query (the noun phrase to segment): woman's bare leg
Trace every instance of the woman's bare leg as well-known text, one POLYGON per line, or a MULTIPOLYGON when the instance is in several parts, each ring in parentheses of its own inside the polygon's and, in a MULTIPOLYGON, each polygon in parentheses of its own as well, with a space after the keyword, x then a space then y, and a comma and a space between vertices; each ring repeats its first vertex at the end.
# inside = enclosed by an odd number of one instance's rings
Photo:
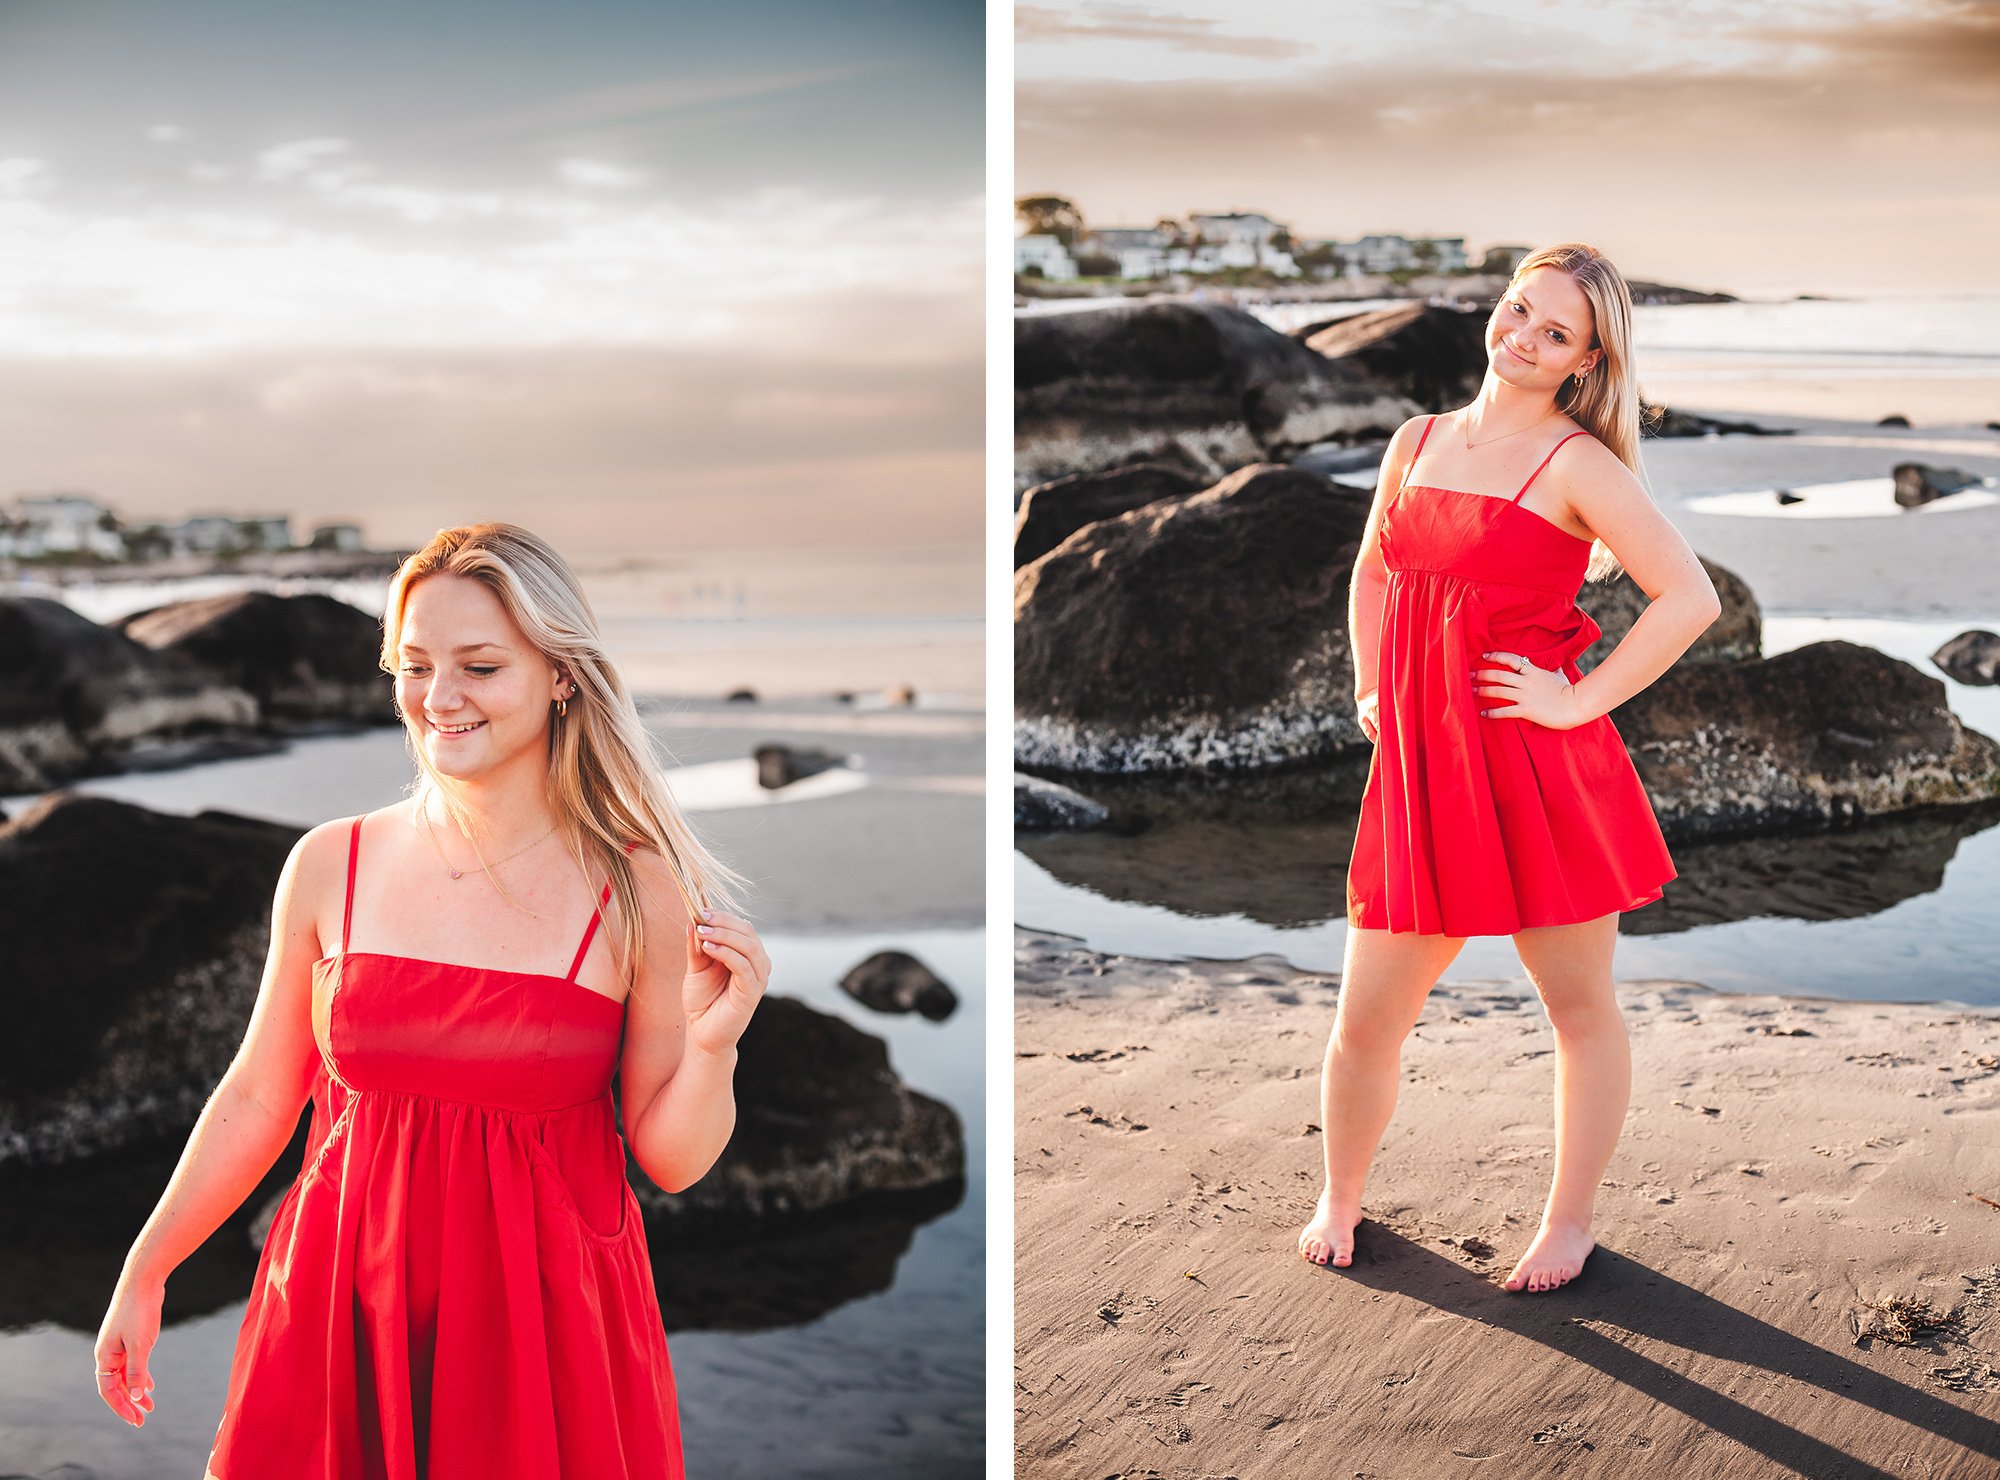
POLYGON ((1361 1194, 1368 1167, 1390 1120, 1399 1087, 1401 1047, 1437 979, 1463 946, 1463 938, 1349 928, 1336 1018, 1322 1063, 1322 1113, 1325 1182, 1313 1217, 1298 1236, 1301 1255, 1314 1263, 1346 1266, 1352 1263, 1353 1231, 1361 1216, 1361 1194))
POLYGON ((1552 1289, 1577 1276, 1594 1244, 1591 1228, 1594 1197, 1622 1132, 1630 1097, 1631 1065, 1629 1042, 1613 988, 1612 956, 1617 934, 1617 914, 1580 924, 1523 931, 1513 936, 1519 955, 1547 1009, 1555 1034, 1555 1099, 1556 1159, 1551 1188, 1539 1231, 1502 1288, 1535 1291, 1552 1289))

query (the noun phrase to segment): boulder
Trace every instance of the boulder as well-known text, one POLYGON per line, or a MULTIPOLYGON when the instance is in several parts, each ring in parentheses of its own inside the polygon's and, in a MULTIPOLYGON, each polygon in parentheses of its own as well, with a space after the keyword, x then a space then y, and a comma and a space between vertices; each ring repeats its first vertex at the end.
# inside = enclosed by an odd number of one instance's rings
POLYGON ((878 951, 849 970, 839 981, 840 988, 856 1001, 878 1012, 900 1014, 915 1012, 932 1021, 943 1021, 955 1011, 959 1001, 951 988, 917 958, 903 951, 878 951))
POLYGON ((1478 393, 1488 364, 1484 343, 1486 315, 1475 309, 1459 309, 1412 302, 1309 325, 1294 334, 1302 344, 1331 360, 1352 367, 1360 378, 1427 411, 1440 411, 1464 404, 1478 393))
POLYGON ((846 757, 824 750, 771 742, 757 745, 754 751, 759 785, 765 789, 779 789, 803 778, 842 766, 846 763, 846 757))
POLYGON ((1668 836, 1699 837, 1832 822, 1938 804, 1963 804, 2000 796, 2000 744, 1962 726, 1948 707, 1944 682, 1880 652, 1841 640, 1817 643, 1764 660, 1679 665, 1612 714, 1668 836))
POLYGON ((1016 569, 1043 555, 1084 525, 1117 516, 1156 501, 1197 491, 1209 482, 1166 463, 1144 462, 1095 473, 1081 473, 1039 484, 1027 490, 1019 502, 1014 531, 1014 565, 1016 569))
POLYGON ((115 629, 157 653, 213 675, 257 698, 266 725, 325 721, 394 724, 393 679, 381 667, 382 622, 342 600, 316 593, 286 596, 263 591, 240 591, 167 604, 128 616, 115 624, 115 629))
POLYGON ((1703 437, 1712 435, 1733 434, 1774 436, 1793 435, 1793 428, 1770 428, 1753 422, 1729 421, 1671 409, 1661 405, 1645 404, 1641 403, 1641 436, 1646 437, 1703 437))
POLYGON ((1110 816, 1107 808, 1071 788, 1017 771, 1014 775, 1014 825, 1017 831, 1065 831, 1096 827, 1110 816))
MULTIPOLYGON (((1721 601, 1721 614, 1679 660, 1680 664, 1751 659, 1761 656, 1761 615, 1759 605, 1745 580, 1708 558, 1698 556, 1721 601)), ((1609 655, 1650 601, 1628 574, 1622 573, 1609 580, 1588 582, 1579 594, 1578 603, 1599 625, 1603 635, 1577 659, 1579 667, 1587 673, 1609 655)))
POLYGON ((1954 679, 1972 685, 1992 685, 2000 681, 2000 635, 1983 629, 1970 629, 1950 639, 1933 653, 1932 662, 1954 679))
POLYGON ((1251 767, 1317 759, 1366 742, 1354 717, 1346 619, 1348 581, 1370 500, 1312 472, 1262 463, 1240 470, 1211 488, 1090 524, 1015 574, 1016 757, 1025 766, 1056 771, 1132 771, 1251 767))
POLYGON ((217 676, 166 659, 114 629, 98 625, 60 602, 40 597, 0 596, 0 790, 37 791, 71 778, 144 762, 149 754, 189 737, 254 731, 260 718, 257 702, 249 693, 217 676))
POLYGON ((1893 470, 1894 500, 1901 507, 1917 507, 1984 482, 1980 476, 1959 469, 1941 468, 1914 462, 1898 463, 1893 470))
POLYGON ((1160 456, 1186 455, 1206 478, 1330 439, 1391 432, 1420 408, 1287 337, 1242 310, 1207 304, 1170 301, 1016 318, 1016 487, 1160 456))
POLYGON ((0 932, 0 973, 8 1031, 0 1036, 0 1169, 68 1161, 187 1132, 234 1055, 256 996, 268 947, 271 903, 279 870, 302 830, 216 811, 183 818, 100 797, 55 791, 0 828, 0 899, 12 926, 0 932))
POLYGON ((966 1172, 963 1127, 951 1107, 902 1085, 890 1067, 883 1040, 785 996, 766 996, 740 1042, 735 1080, 738 1115, 732 1139, 713 1169, 691 1188, 669 1195, 641 1176, 633 1184, 650 1223, 678 1233, 740 1229, 746 1222, 815 1213, 868 1193, 917 1192, 960 1181, 966 1172))

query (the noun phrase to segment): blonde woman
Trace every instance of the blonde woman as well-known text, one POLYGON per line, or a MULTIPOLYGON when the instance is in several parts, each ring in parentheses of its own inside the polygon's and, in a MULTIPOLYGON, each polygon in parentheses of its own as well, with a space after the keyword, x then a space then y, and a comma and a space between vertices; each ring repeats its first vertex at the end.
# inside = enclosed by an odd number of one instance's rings
POLYGON ((1664 674, 1719 614, 1719 601, 1697 557, 1641 486, 1629 288, 1613 264, 1593 248, 1572 242, 1525 257, 1486 324, 1484 382, 1469 405, 1403 425, 1389 444, 1351 582, 1350 622, 1359 722, 1375 749, 1348 874, 1348 932, 1338 1010, 1323 1062, 1324 1190, 1298 1241, 1302 1256, 1319 1264, 1350 1265, 1367 1169, 1395 1107, 1401 1047, 1433 985, 1471 935, 1510 935, 1554 1025, 1556 1164, 1540 1226, 1503 1288, 1546 1292, 1578 1276, 1591 1249, 1594 1196, 1620 1133, 1629 1100, 1630 1054, 1611 974, 1619 913, 1656 900, 1676 869, 1609 712, 1664 674), (1627 634, 1587 677, 1574 660, 1602 634, 1574 601, 1583 581, 1622 567, 1651 600, 1627 634))
POLYGON ((96 1342, 99 1394, 135 1426, 152 1410, 150 1363, 167 1275, 243 1202, 287 1143, 309 1093, 315 1105, 305 1165, 273 1217, 239 1334, 209 1480, 414 1480, 418 1477, 670 1477, 682 1475, 675 1390, 639 1210, 624 1174, 626 1150, 659 1186, 676 1192, 703 1176, 731 1137, 736 1045, 768 983, 769 957, 730 893, 742 880, 706 852, 675 805, 574 573, 547 544, 518 526, 493 523, 443 530, 397 571, 387 600, 382 651, 419 775, 407 801, 312 829, 296 844, 277 885, 269 959, 243 1044, 200 1118, 160 1204, 133 1246, 96 1342), (622 1128, 608 1087, 620 1075, 622 1128))

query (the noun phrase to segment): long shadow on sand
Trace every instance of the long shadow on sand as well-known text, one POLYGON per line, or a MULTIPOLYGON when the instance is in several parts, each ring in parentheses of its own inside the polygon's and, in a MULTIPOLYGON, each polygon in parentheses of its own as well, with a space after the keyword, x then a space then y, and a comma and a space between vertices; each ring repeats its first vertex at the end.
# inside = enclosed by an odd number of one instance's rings
MULTIPOLYGON (((1755 1366, 1821 1390, 1830 1401, 1859 1404, 1960 1446, 1969 1457, 2000 1458, 2000 1424, 1811 1343, 1614 1251, 1598 1246, 1578 1280, 1554 1292, 1507 1292, 1492 1276, 1470 1269, 1367 1217, 1358 1229, 1355 1264, 1342 1269, 1315 1267, 1319 1273, 1348 1279, 1366 1288, 1425 1302, 1437 1310, 1530 1339, 1563 1356, 1595 1368, 1625 1388, 1683 1413, 1687 1418, 1813 1480, 1889 1480, 1909 1471, 1883 1469, 1789 1423, 1768 1416, 1625 1344, 1631 1337, 1719 1359, 1735 1367, 1755 1366)), ((1931 1473, 1990 1474, 1983 1468, 1931 1473)))

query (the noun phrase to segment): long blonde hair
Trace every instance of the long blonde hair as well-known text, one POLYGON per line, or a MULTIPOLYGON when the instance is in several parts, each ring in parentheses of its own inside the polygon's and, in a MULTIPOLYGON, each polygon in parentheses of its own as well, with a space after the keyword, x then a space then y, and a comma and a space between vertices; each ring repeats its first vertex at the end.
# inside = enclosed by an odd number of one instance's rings
MULTIPOLYGON (((709 905, 741 914, 731 886, 749 882, 712 856, 694 832, 671 795, 632 697, 606 653, 594 613, 571 567, 546 542, 517 524, 489 522, 440 530, 401 565, 392 579, 385 608, 380 665, 393 675, 399 665, 401 632, 410 591, 434 573, 461 576, 487 586, 542 657, 565 671, 576 687, 559 716, 551 705, 546 782, 559 836, 588 879, 611 880, 620 924, 610 939, 620 976, 634 978, 645 947, 637 881, 625 844, 650 845, 664 857, 692 914, 709 905)), ((421 807, 434 795, 472 841, 471 814, 456 801, 418 739, 418 724, 405 715, 406 744, 420 771, 412 792, 421 807)))
MULTIPOLYGON (((1556 390, 1556 407, 1610 449, 1635 475, 1651 496, 1641 457, 1640 405, 1632 351, 1632 304, 1629 286, 1615 264, 1589 244, 1570 242, 1539 249, 1521 260, 1509 281, 1508 292, 1517 288, 1530 271, 1542 266, 1556 267, 1568 274, 1590 301, 1596 333, 1594 346, 1604 351, 1599 365, 1580 382, 1572 377, 1556 390)), ((1623 569, 1601 539, 1594 541, 1585 579, 1601 582, 1620 574, 1623 569)))

